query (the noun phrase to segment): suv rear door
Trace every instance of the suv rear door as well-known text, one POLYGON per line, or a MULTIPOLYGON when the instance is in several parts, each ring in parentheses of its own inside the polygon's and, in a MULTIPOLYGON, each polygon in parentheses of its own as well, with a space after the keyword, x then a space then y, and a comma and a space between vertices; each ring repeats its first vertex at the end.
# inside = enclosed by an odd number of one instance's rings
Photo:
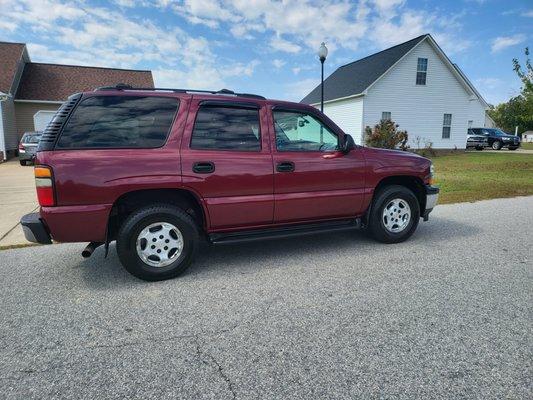
POLYGON ((209 214, 209 230, 231 229, 239 227, 272 224, 274 203, 273 196, 273 175, 272 156, 270 152, 268 132, 263 132, 261 126, 267 126, 267 109, 259 102, 252 101, 204 100, 193 97, 181 146, 181 156, 183 184, 193 190, 204 202, 209 214))
POLYGON ((272 150, 274 166, 274 182, 275 204, 274 223, 280 223, 332 218, 353 217, 361 212, 365 190, 365 162, 363 152, 356 148, 347 154, 343 154, 338 150, 339 140, 344 133, 329 123, 317 112, 305 108, 274 106, 271 113, 272 141, 272 150))

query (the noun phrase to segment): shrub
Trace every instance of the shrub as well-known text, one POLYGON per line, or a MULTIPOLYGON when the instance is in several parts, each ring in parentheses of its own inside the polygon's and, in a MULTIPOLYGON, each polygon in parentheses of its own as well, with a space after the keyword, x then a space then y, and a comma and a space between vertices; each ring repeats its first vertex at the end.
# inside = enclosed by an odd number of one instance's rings
POLYGON ((382 120, 371 129, 368 125, 365 130, 365 141, 368 146, 381 148, 406 150, 410 147, 407 145, 408 135, 407 131, 403 131, 396 129, 400 126, 389 120, 382 120))
POLYGON ((417 147, 415 151, 416 153, 421 155, 425 157, 432 156, 430 157, 436 156, 436 152, 433 148, 433 143, 427 139, 425 138, 421 138, 420 136, 416 136, 415 140, 416 146, 417 147), (421 148, 421 143, 423 139, 423 145, 421 148))

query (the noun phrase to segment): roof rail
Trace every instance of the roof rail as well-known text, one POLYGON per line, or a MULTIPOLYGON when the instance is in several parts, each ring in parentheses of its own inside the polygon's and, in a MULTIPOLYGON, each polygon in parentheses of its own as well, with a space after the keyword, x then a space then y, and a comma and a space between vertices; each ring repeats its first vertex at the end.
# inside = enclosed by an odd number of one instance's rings
POLYGON ((237 93, 231 90, 227 89, 223 89, 216 91, 207 90, 191 89, 164 88, 137 87, 133 87, 129 85, 123 83, 119 83, 114 86, 106 86, 95 88, 94 91, 119 90, 146 91, 168 91, 178 93, 204 93, 222 95, 226 95, 244 97, 260 99, 265 99, 265 97, 259 95, 246 93, 237 93))

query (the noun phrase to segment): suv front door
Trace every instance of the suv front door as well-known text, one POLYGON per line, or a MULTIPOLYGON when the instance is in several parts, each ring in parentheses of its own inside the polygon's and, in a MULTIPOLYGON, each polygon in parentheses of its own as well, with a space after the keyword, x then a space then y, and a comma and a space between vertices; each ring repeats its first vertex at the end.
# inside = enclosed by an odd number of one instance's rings
POLYGON ((342 154, 339 150, 340 139, 343 134, 338 128, 333 128, 333 124, 326 124, 320 115, 306 108, 284 108, 280 106, 274 106, 271 111, 273 138, 271 145, 274 165, 274 194, 275 200, 274 223, 282 223, 321 219, 353 217, 361 213, 365 191, 364 171, 365 162, 362 152, 358 147, 347 154, 342 154))
POLYGON ((194 191, 202 200, 208 212, 209 230, 222 230, 271 224, 273 219, 273 171, 268 132, 262 132, 261 126, 268 126, 261 122, 267 120, 267 110, 256 102, 232 102, 216 100, 205 100, 201 101, 193 99, 190 109, 181 145, 181 157, 183 184, 194 191))

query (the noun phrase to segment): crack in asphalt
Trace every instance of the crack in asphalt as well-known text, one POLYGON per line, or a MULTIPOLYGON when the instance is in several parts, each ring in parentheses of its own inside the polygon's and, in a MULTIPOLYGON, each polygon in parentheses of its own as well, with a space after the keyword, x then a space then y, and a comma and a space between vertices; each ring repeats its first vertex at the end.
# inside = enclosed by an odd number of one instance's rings
MULTIPOLYGON (((58 349, 62 351, 67 351, 77 349, 121 348, 138 345, 142 345, 148 341, 152 343, 162 343, 178 339, 192 339, 195 344, 196 355, 203 364, 213 367, 202 355, 204 355, 209 359, 216 369, 218 374, 227 384, 233 399, 237 398, 233 383, 225 372, 222 366, 211 353, 201 350, 201 343, 200 338, 210 338, 234 331, 240 326, 252 323, 258 318, 266 313, 278 299, 278 295, 268 302, 263 310, 254 314, 248 318, 244 318, 227 328, 219 330, 209 333, 176 335, 162 338, 155 338, 147 337, 139 340, 121 343, 109 344, 102 344, 68 347, 64 347, 60 345, 51 347, 42 347, 41 350, 53 350, 58 349)), ((17 374, 37 374, 46 373, 62 367, 57 365, 50 368, 39 369, 27 368, 11 371, 17 374)), ((0 376, 1 380, 12 379, 12 377, 0 376)))
POLYGON ((196 354, 198 358, 202 363, 206 365, 210 365, 210 363, 205 359, 204 355, 213 363, 216 370, 218 374, 226 383, 231 394, 233 399, 237 399, 237 398, 233 383, 225 372, 222 366, 211 353, 201 349, 200 339, 197 336, 194 338, 196 346, 196 354))

